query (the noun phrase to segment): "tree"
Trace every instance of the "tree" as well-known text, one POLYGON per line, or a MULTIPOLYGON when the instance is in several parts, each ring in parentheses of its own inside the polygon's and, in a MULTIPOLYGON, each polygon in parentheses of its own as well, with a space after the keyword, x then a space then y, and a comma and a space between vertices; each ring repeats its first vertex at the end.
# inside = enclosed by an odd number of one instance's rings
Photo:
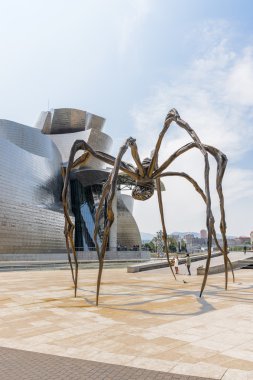
POLYGON ((155 245, 155 249, 158 255, 158 257, 159 257, 163 256, 164 248, 164 243, 162 237, 162 231, 158 231, 156 234, 156 235, 152 240, 153 244, 155 245))
POLYGON ((187 248, 185 240, 182 239, 181 242, 181 250, 182 252, 186 252, 187 250, 187 248))
POLYGON ((168 236, 167 240, 168 246, 169 251, 172 252, 176 252, 177 250, 177 245, 178 247, 177 240, 172 236, 168 236))
POLYGON ((153 240, 149 242, 144 244, 144 248, 149 251, 151 252, 155 252, 156 251, 156 247, 153 241, 153 240))

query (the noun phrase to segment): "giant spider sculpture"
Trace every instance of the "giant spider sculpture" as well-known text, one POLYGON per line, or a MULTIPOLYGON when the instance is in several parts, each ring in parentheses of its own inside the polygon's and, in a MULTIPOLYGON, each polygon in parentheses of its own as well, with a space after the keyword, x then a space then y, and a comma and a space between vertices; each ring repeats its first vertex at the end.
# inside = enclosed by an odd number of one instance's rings
POLYGON ((133 199, 145 201, 153 195, 156 187, 157 193, 166 255, 170 269, 175 279, 176 279, 169 257, 169 253, 167 241, 167 234, 165 225, 161 189, 161 177, 172 176, 177 176, 182 177, 191 183, 202 198, 206 206, 206 223, 208 234, 208 255, 202 284, 200 292, 201 297, 206 284, 211 258, 212 237, 224 257, 225 279, 225 289, 227 289, 228 277, 228 265, 229 263, 234 278, 233 268, 227 254, 228 250, 226 234, 226 227, 222 181, 226 167, 227 161, 227 156, 213 146, 205 145, 201 142, 194 130, 182 119, 176 109, 172 109, 167 115, 161 132, 159 136, 153 153, 152 158, 145 158, 142 162, 140 159, 135 139, 131 137, 127 139, 120 149, 116 158, 103 152, 93 150, 91 146, 82 140, 75 141, 72 147, 67 168, 64 174, 64 185, 62 195, 65 219, 65 227, 64 231, 66 240, 66 244, 75 290, 75 297, 77 291, 78 269, 78 261, 76 253, 73 235, 75 227, 69 214, 68 207, 67 196, 70 174, 71 170, 81 164, 87 163, 88 158, 92 156, 105 163, 114 166, 107 180, 104 185, 100 201, 96 212, 94 237, 99 263, 99 268, 97 282, 96 305, 98 305, 99 294, 103 267, 110 229, 114 220, 114 215, 112 207, 112 203, 116 192, 118 175, 120 171, 134 180, 136 184, 132 192, 133 199), (165 171, 175 159, 193 148, 198 148, 203 155, 205 167, 204 170, 205 190, 202 190, 196 181, 186 173, 182 172, 165 171), (158 154, 163 138, 173 121, 180 127, 187 131, 193 141, 180 148, 175 152, 159 167, 158 164, 158 154), (216 187, 220 203, 220 229, 223 243, 221 247, 217 239, 214 223, 214 219, 211 208, 211 201, 209 183, 209 170, 210 172, 208 153, 214 157, 217 163, 216 187), (100 219, 105 201, 107 206, 106 218, 102 242, 100 246, 97 239, 100 219), (121 160, 123 156, 129 147, 136 167, 121 160), (78 158, 74 160, 76 152, 84 149, 84 153, 78 158), (75 271, 72 264, 71 252, 74 258, 75 271))

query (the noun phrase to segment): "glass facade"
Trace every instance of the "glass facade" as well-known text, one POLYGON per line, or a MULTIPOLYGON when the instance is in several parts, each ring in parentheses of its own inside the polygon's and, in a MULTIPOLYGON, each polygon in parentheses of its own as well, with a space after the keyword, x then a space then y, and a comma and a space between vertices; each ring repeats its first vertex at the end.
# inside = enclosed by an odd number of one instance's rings
MULTIPOLYGON (((94 185, 85 187, 76 179, 71 181, 71 196, 72 210, 74 214, 75 218, 75 245, 77 251, 90 251, 95 250, 94 234, 95 224, 95 215, 97 207, 98 206, 102 191, 102 185, 94 185)), ((102 237, 104 228, 105 212, 105 207, 104 207, 100 221, 100 226, 98 234, 98 243, 101 244, 102 237)))

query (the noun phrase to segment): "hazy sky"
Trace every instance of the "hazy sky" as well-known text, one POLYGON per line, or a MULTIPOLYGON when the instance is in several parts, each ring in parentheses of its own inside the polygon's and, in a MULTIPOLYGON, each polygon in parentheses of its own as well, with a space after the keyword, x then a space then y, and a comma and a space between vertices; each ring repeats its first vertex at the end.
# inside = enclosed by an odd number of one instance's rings
MULTIPOLYGON (((105 131, 114 138, 114 154, 125 137, 136 136, 142 158, 148 155, 153 148, 167 112, 173 107, 177 108, 182 118, 190 123, 204 143, 218 147, 228 156, 229 163, 224 182, 228 234, 239 235, 248 235, 253 228, 253 149, 252 145, 253 131, 253 4, 250 0, 69 0, 0 0, 0 85, 0 118, 13 120, 32 126, 41 111, 50 108, 70 107, 82 109, 106 117, 105 131)), ((164 181, 167 190, 163 193, 167 231, 198 231, 205 226, 205 209, 198 195, 183 179, 170 178, 164 181)), ((149 201, 135 203, 135 216, 141 231, 153 233, 161 229, 156 196, 149 201)), ((172 168, 190 173, 203 187, 203 159, 200 153, 192 152, 180 158, 172 168)), ((180 146, 190 141, 190 137, 173 124, 161 149, 160 163, 180 146)), ((213 185, 212 187, 213 201, 212 205, 216 220, 219 225, 218 202, 213 185)), ((215 163, 212 162, 212 182, 215 182, 215 163)))

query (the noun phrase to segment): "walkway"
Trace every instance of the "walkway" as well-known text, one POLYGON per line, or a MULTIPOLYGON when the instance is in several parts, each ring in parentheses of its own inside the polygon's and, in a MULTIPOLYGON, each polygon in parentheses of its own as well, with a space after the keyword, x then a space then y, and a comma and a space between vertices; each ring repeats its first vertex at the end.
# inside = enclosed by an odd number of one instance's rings
POLYGON ((3 380, 87 380, 173 380, 203 380, 203 378, 189 376, 179 375, 124 366, 107 364, 84 360, 72 359, 59 356, 50 355, 18 350, 2 348, 0 346, 0 378, 3 380))
POLYGON ((12 379, 10 374, 14 373, 13 378, 17 380, 30 380, 45 379, 47 369, 61 367, 56 363, 61 363, 62 372, 46 379, 64 380, 68 365, 73 372, 77 361, 79 370, 74 379, 86 379, 85 368, 90 371, 87 376, 92 380, 91 374, 98 380, 110 380, 109 371, 113 373, 111 379, 135 379, 136 374, 144 375, 146 380, 153 377, 153 371, 163 372, 155 375, 155 379, 170 379, 168 374, 181 375, 180 379, 184 379, 183 375, 223 380, 253 379, 253 296, 253 270, 236 270, 236 283, 229 282, 228 292, 224 290, 224 274, 210 275, 203 297, 199 298, 202 277, 181 275, 175 282, 168 268, 160 270, 128 274, 125 269, 105 269, 103 274, 99 307, 95 307, 95 299, 97 270, 80 270, 79 277, 78 297, 74 298, 70 272, 65 270, 31 272, 6 272, 0 274, 0 347, 4 348, 0 357, 0 378, 4 380, 12 379), (24 376, 21 371, 31 371, 31 377, 24 376), (13 355, 9 349, 17 349, 13 355))
MULTIPOLYGON (((248 252, 245 254, 242 252, 230 252, 229 255, 229 257, 232 263, 236 261, 241 260, 248 258, 253 257, 253 252, 248 252)), ((197 274, 197 267, 201 266, 202 264, 205 268, 206 260, 205 258, 205 260, 195 261, 197 262, 192 262, 191 266, 191 270, 192 274, 197 274)), ((224 264, 224 260, 223 256, 219 256, 211 259, 210 267, 214 266, 224 264)), ((187 270, 184 264, 183 264, 179 266, 182 274, 187 274, 187 270)))

